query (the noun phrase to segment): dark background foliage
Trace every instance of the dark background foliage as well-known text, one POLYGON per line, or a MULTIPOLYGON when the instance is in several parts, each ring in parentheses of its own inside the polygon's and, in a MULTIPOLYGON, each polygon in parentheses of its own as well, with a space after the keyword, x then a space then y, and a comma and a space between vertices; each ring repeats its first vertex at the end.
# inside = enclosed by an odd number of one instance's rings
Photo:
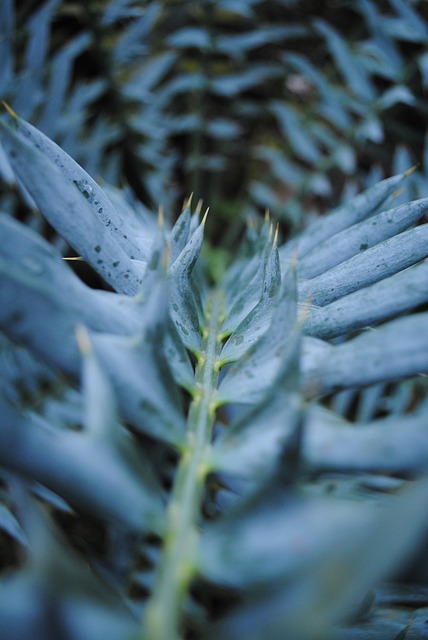
POLYGON ((2 70, 0 92, 14 109, 56 140, 92 174, 114 184, 129 185, 133 193, 152 210, 162 204, 173 220, 190 191, 216 211, 210 230, 213 243, 231 247, 241 233, 243 214, 263 213, 266 208, 283 223, 284 232, 301 228, 306 221, 379 179, 418 163, 421 175, 413 181, 413 196, 420 196, 427 155, 425 128, 428 106, 425 92, 428 81, 428 10, 425 2, 397 0, 374 2, 369 0, 316 2, 242 0, 141 2, 134 1, 81 3, 70 0, 3 2, 2 70))

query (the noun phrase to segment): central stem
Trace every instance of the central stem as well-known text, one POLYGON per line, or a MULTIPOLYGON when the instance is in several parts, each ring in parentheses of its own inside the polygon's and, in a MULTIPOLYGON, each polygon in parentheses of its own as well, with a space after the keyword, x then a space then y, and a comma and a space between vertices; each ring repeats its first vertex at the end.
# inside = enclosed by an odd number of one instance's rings
POLYGON ((191 581, 196 573, 195 557, 199 535, 198 525, 206 478, 209 469, 207 462, 215 416, 215 404, 214 397, 218 382, 218 368, 217 364, 219 360, 222 310, 222 298, 220 293, 214 291, 208 300, 206 314, 206 326, 203 331, 202 347, 195 373, 195 393, 190 406, 187 425, 187 443, 181 456, 167 513, 168 525, 156 583, 145 613, 145 640, 181 640, 180 623, 183 607, 191 581))

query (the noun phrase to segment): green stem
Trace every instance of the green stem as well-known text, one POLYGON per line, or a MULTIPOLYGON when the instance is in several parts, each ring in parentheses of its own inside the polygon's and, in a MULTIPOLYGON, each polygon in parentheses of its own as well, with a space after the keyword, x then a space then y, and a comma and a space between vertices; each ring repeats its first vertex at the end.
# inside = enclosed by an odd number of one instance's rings
POLYGON ((214 397, 217 389, 222 310, 222 298, 220 293, 214 292, 209 298, 206 315, 207 325, 203 332, 202 348, 195 374, 195 394, 189 410, 188 420, 187 443, 179 463, 167 514, 168 525, 156 583, 145 613, 144 626, 144 640, 181 640, 181 619, 185 600, 192 580, 196 572, 195 558, 199 535, 198 527, 206 477, 209 470, 206 460, 211 445, 212 433, 215 417, 215 404, 214 397))

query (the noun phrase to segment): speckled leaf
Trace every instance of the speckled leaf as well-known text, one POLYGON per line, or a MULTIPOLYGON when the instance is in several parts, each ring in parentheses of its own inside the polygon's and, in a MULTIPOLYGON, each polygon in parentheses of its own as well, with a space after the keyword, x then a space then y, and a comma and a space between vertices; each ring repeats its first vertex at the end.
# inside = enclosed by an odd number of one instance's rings
POLYGON ((116 240, 100 217, 98 200, 91 201, 63 171, 47 156, 13 127, 0 120, 1 138, 5 149, 15 172, 49 222, 93 267, 114 288, 120 293, 135 294, 139 289, 145 269, 145 263, 131 259, 116 240))
POLYGON ((304 330, 306 334, 326 339, 349 333, 380 322, 393 316, 412 309, 428 301, 428 259, 369 286, 341 298, 323 307, 312 306, 305 322, 304 330))
POLYGON ((194 353, 200 353, 201 342, 200 323, 199 318, 198 307, 192 285, 191 274, 200 252, 203 238, 204 221, 197 228, 170 268, 170 279, 171 283, 170 294, 170 311, 172 319, 185 346, 194 353))
POLYGON ((296 247, 298 247, 298 258, 302 258, 321 243, 337 233, 367 218, 377 211, 380 206, 398 189, 407 174, 405 173, 382 181, 358 195, 350 202, 336 209, 329 214, 318 219, 305 230, 301 235, 282 246, 280 250, 281 261, 289 261, 296 247))
POLYGON ((296 338, 293 329, 296 325, 295 274, 293 269, 289 269, 288 273, 284 275, 278 295, 276 304, 273 310, 271 323, 265 335, 244 354, 241 359, 234 363, 226 374, 219 386, 217 399, 219 403, 249 403, 258 402, 262 399, 277 375, 283 361, 285 351, 293 347, 296 338))
POLYGON ((340 264, 315 278, 301 282, 299 286, 299 299, 303 301, 310 300, 314 305, 324 306, 335 300, 394 274, 410 266, 427 257, 428 253, 428 224, 423 224, 378 244, 340 264))
POLYGON ((35 127, 16 115, 12 120, 12 125, 19 134, 35 148, 41 151, 43 155, 59 169, 64 179, 74 184, 91 206, 96 216, 130 258, 146 261, 147 257, 147 244, 150 240, 149 226, 137 212, 127 205, 120 196, 110 188, 109 195, 93 180, 91 176, 60 147, 35 127), (114 202, 110 201, 114 197, 114 202))
POLYGON ((220 357, 223 362, 232 362, 238 360, 252 345, 258 341, 269 328, 272 316, 272 311, 281 281, 280 269, 278 252, 275 245, 269 253, 266 262, 264 271, 260 298, 257 304, 241 322, 233 332, 225 344, 221 352, 220 357))
POLYGON ((312 278, 322 273, 361 252, 403 231, 420 220, 428 209, 428 198, 423 198, 377 214, 330 237, 313 250, 298 263, 298 269, 300 277, 307 278, 312 278))
POLYGON ((37 234, 9 216, 0 215, 0 233, 2 240, 0 247, 0 258, 11 264, 11 268, 15 268, 25 275, 26 279, 49 287, 57 298, 59 304, 63 305, 64 311, 70 313, 82 323, 94 330, 116 333, 133 333, 139 328, 141 310, 136 302, 127 296, 90 288, 79 279, 68 266, 56 249, 37 234))

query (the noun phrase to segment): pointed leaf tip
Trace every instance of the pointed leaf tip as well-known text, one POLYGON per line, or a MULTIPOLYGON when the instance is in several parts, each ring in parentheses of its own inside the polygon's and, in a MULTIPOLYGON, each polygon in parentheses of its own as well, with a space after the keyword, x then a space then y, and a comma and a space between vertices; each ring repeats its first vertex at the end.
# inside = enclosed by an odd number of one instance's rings
POLYGON ((91 346, 88 331, 84 325, 79 324, 76 327, 75 331, 78 347, 83 357, 88 357, 91 352, 91 346))
POLYGON ((160 204, 158 208, 158 225, 160 229, 163 229, 164 227, 164 211, 163 204, 160 204))
POLYGON ((417 163, 404 172, 403 175, 405 177, 407 177, 416 171, 419 166, 419 164, 417 163))
POLYGON ((2 103, 4 107, 10 116, 15 120, 19 119, 18 118, 18 116, 8 104, 4 101, 2 101, 2 103))
POLYGON ((205 226, 206 221, 208 216, 209 211, 209 207, 207 208, 202 220, 201 225, 204 226, 205 226))
POLYGON ((192 192, 185 202, 183 209, 187 209, 186 208, 190 209, 192 202, 194 193, 192 192))
POLYGON ((273 241, 273 246, 276 247, 278 242, 279 228, 279 223, 276 224, 276 226, 273 241))

